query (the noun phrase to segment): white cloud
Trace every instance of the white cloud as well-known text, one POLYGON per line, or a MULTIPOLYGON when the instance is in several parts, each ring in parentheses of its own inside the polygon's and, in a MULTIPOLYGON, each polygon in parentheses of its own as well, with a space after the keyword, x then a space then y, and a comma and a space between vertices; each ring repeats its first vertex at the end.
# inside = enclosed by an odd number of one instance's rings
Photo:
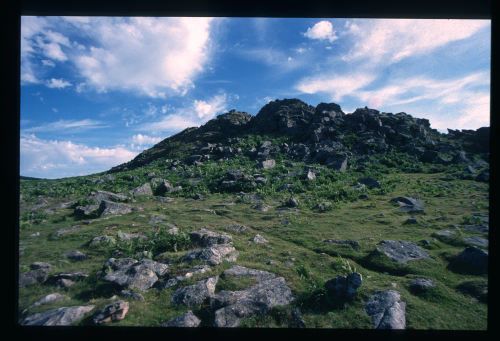
POLYGON ((163 132, 165 131, 173 133, 189 127, 195 127, 203 124, 217 115, 226 111, 229 98, 237 99, 238 95, 230 96, 224 93, 222 93, 212 97, 207 100, 195 100, 187 107, 175 110, 170 114, 168 114, 158 121, 150 122, 140 125, 137 129, 141 131, 163 132))
POLYGON ((371 83, 375 78, 374 74, 364 73, 354 73, 351 75, 337 75, 313 77, 302 79, 299 83, 295 85, 295 89, 307 94, 324 93, 328 94, 333 101, 340 101, 345 95, 353 95, 355 91, 356 91, 371 83))
POLYGON ((177 17, 168 18, 136 17, 126 18, 106 17, 22 17, 22 37, 21 46, 22 68, 21 72, 23 83, 39 83, 36 67, 37 57, 58 62, 71 62, 77 69, 79 76, 83 78, 79 83, 86 84, 75 89, 80 92, 91 89, 101 92, 113 90, 128 91, 142 95, 159 98, 163 98, 169 95, 183 95, 194 86, 194 79, 205 69, 211 55, 211 28, 212 18, 197 18, 177 17), (61 32, 72 32, 71 39, 84 38, 80 41, 72 41, 61 32))
POLYGON ((33 135, 22 135, 20 142, 20 173, 25 176, 30 176, 48 178, 57 178, 82 175, 104 171, 114 166, 130 160, 138 154, 120 146, 109 148, 90 147, 83 144, 77 144, 70 141, 47 140, 41 139, 33 135))
POLYGON ((304 65, 305 61, 305 57, 300 58, 300 52, 296 57, 289 61, 289 55, 283 51, 278 49, 265 47, 265 48, 258 47, 254 48, 238 49, 237 52, 240 56, 246 59, 259 62, 267 65, 273 67, 273 71, 278 73, 290 71, 294 70, 304 65))
POLYGON ((50 88, 55 88, 59 89, 71 86, 72 84, 69 82, 63 79, 56 79, 52 78, 46 82, 46 86, 50 88))
POLYGON ((55 67, 55 63, 52 61, 47 59, 43 59, 45 60, 42 60, 42 64, 45 66, 51 67, 55 67))
POLYGON ((226 94, 220 94, 222 95, 217 95, 207 101, 199 100, 194 100, 194 109, 197 115, 200 119, 211 118, 217 113, 221 113, 226 110, 227 98, 226 94))
POLYGON ((54 122, 46 123, 42 125, 30 128, 25 129, 22 131, 31 133, 38 132, 44 132, 73 133, 76 131, 83 131, 93 129, 105 128, 106 127, 102 122, 90 119, 84 119, 82 120, 59 120, 54 122))
POLYGON ((159 137, 155 137, 141 134, 137 134, 132 136, 132 141, 134 144, 143 145, 152 145, 157 143, 161 141, 164 138, 159 137))
POLYGON ((90 19, 90 24, 76 24, 84 30, 91 29, 97 45, 90 47, 89 52, 84 52, 73 58, 76 66, 88 85, 101 92, 112 90, 134 91, 150 97, 165 97, 167 93, 184 94, 192 87, 194 78, 204 70, 210 54, 210 26, 212 19, 208 18, 94 18, 90 19))
POLYGON ((374 19, 370 20, 352 19, 347 24, 347 33, 355 45, 344 58, 345 61, 367 59, 373 62, 394 63, 410 56, 426 53, 451 42, 469 38, 481 29, 489 26, 489 20, 482 20, 410 19, 374 19))
POLYGON ((338 38, 335 31, 334 31, 332 23, 329 21, 324 20, 318 22, 312 27, 308 28, 304 35, 306 37, 310 39, 321 40, 327 40, 331 43, 338 38))

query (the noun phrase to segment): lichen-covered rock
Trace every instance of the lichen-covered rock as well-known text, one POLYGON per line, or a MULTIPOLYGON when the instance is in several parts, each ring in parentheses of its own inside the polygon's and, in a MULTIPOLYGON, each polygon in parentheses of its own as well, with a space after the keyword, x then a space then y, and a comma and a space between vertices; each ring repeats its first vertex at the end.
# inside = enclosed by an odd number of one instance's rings
POLYGON ((239 327, 242 318, 258 314, 265 314, 272 308, 278 306, 282 306, 290 304, 294 298, 291 291, 283 277, 275 277, 268 279, 262 280, 255 285, 245 290, 237 291, 222 291, 216 295, 211 300, 211 306, 216 309, 214 324, 217 327, 239 327))
POLYGON ((389 258, 401 264, 405 264, 409 261, 429 258, 428 253, 413 242, 388 240, 382 240, 377 246, 377 250, 389 258))
POLYGON ((100 217, 101 216, 103 216, 118 215, 131 213, 134 209, 129 205, 122 203, 118 203, 106 200, 102 200, 99 206, 100 217))
POLYGON ((134 197, 145 196, 151 196, 153 195, 153 191, 150 184, 148 183, 144 183, 144 184, 132 190, 131 193, 134 197))
POLYGON ((94 309, 95 305, 90 305, 84 306, 63 307, 55 309, 50 310, 45 312, 39 313, 34 314, 27 317, 21 322, 22 325, 43 326, 68 326, 73 324, 81 320, 88 313, 94 309))
POLYGON ((371 317, 374 329, 405 329, 406 325, 406 318, 405 313, 406 307, 406 303, 402 301, 399 292, 392 290, 388 290, 386 291, 380 291, 373 294, 369 299, 365 306, 366 313, 371 317))
POLYGON ((104 265, 105 274, 102 280, 114 283, 124 288, 137 289, 144 291, 150 288, 158 281, 159 277, 165 275, 168 270, 168 265, 146 259, 139 261, 129 258, 124 258, 120 259, 110 258, 104 265))
POLYGON ((225 260, 231 262, 236 261, 239 253, 233 246, 226 244, 219 244, 205 248, 189 252, 183 259, 189 262, 195 260, 200 260, 205 262, 210 265, 214 266, 220 264, 225 260))
POLYGON ((172 296, 172 303, 177 304, 177 305, 181 304, 185 305, 189 307, 193 307, 201 305, 205 300, 214 295, 215 291, 215 287, 218 280, 218 276, 214 276, 205 280, 202 280, 193 285, 180 288, 175 291, 172 296))
POLYGON ((197 316, 196 317, 190 309, 189 311, 184 314, 161 324, 162 327, 197 327, 200 325, 201 321, 197 316))
POLYGON ((190 233, 190 238, 193 243, 203 247, 211 246, 219 244, 228 244, 232 242, 231 236, 224 234, 217 233, 209 230, 203 227, 201 230, 190 233))
POLYGON ((123 300, 119 300, 110 304, 106 306, 98 312, 97 312, 93 318, 93 323, 97 325, 110 322, 118 321, 124 319, 129 310, 129 303, 123 300))

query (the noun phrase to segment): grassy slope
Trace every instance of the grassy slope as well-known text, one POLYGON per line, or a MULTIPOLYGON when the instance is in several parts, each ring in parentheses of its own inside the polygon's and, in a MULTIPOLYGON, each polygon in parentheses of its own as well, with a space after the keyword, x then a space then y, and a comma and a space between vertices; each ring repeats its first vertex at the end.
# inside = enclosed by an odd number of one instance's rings
MULTIPOLYGON (((264 201, 273 207, 266 213, 253 210, 250 204, 238 202, 234 194, 209 194, 203 202, 180 197, 173 202, 162 204, 152 200, 140 200, 134 204, 143 207, 144 211, 97 221, 82 227, 80 232, 53 241, 48 237, 58 229, 76 224, 71 216, 72 209, 60 209, 37 224, 22 222, 20 233, 20 247, 25 250, 20 259, 20 272, 26 271, 33 261, 46 261, 54 265, 54 271, 86 271, 94 275, 109 255, 109 250, 90 250, 83 245, 94 236, 105 234, 116 234, 118 230, 125 232, 149 231, 151 227, 148 223, 151 214, 164 214, 167 222, 175 223, 184 232, 207 226, 217 231, 225 231, 224 227, 235 222, 251 227, 251 231, 240 235, 232 233, 234 244, 240 253, 237 264, 273 272, 285 277, 297 297, 308 327, 359 328, 371 328, 370 320, 363 310, 363 301, 375 290, 396 288, 407 303, 407 327, 418 329, 486 329, 487 305, 459 293, 455 288, 461 281, 482 277, 456 274, 447 270, 446 256, 460 252, 464 247, 449 245, 433 240, 431 233, 462 222, 473 212, 488 212, 488 184, 465 180, 442 181, 443 174, 412 174, 398 173, 383 175, 381 181, 387 184, 386 191, 369 191, 369 198, 365 200, 335 202, 334 209, 324 213, 312 212, 307 191, 299 196, 301 203, 300 210, 277 210, 285 195, 275 190, 268 193, 264 201), (425 239, 431 240, 430 260, 412 262, 404 271, 405 275, 394 275, 394 265, 369 256, 379 241, 384 239, 418 241, 425 239), (365 278, 356 301, 342 307, 333 307, 323 304, 321 287, 325 281, 341 273, 337 253, 348 260, 365 278), (417 215, 418 225, 402 224, 409 215, 398 211, 388 200, 397 195, 412 195, 422 198, 426 205, 425 214, 417 215), (425 297, 415 296, 408 291, 409 280, 418 276, 431 277, 437 284, 437 288, 425 297), (326 244, 321 241, 329 238, 359 240, 361 247, 357 252, 349 247, 326 244), (92 257, 84 262, 72 262, 65 260, 62 253, 78 248, 92 257), (254 245, 247 240, 258 232, 270 241, 268 245, 254 245), (33 232, 40 232, 40 237, 29 237, 33 232), (295 257, 294 263, 286 262, 295 257), (270 260, 274 261, 273 265, 266 264, 270 260), (235 205, 223 205, 232 201, 235 205)), ((187 309, 170 305, 171 288, 161 291, 152 288, 145 294, 146 302, 130 301, 130 311, 125 319, 112 325, 157 325, 187 309)), ((37 311, 73 304, 95 303, 99 306, 104 305, 113 294, 111 288, 91 277, 66 291, 71 300, 41 307, 37 311)), ((20 289, 19 303, 21 311, 44 295, 57 290, 45 284, 20 289)), ((278 309, 268 316, 251 318, 245 321, 245 326, 286 326, 282 312, 278 309)), ((231 264, 223 264, 214 269, 213 273, 220 272, 231 264)), ((220 286, 231 287, 231 283, 222 280, 220 286)))

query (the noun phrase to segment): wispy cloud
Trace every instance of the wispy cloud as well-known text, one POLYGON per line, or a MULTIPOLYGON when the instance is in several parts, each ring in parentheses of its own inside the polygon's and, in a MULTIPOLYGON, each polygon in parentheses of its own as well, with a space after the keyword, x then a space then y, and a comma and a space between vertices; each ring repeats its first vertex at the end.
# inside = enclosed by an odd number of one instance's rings
POLYGON ((378 19, 368 20, 352 19, 347 24, 347 32, 354 44, 353 48, 344 56, 344 60, 348 61, 365 59, 375 63, 383 62, 384 64, 397 62, 408 57, 429 52, 448 43, 468 38, 480 30, 489 26, 489 20, 447 20, 425 19, 378 19))
POLYGON ((57 132, 63 134, 72 133, 81 131, 85 131, 93 129, 105 128, 109 126, 100 121, 89 119, 84 119, 82 120, 60 120, 53 122, 47 123, 34 127, 24 129, 23 131, 27 133, 38 133, 57 132))
POLYGON ((141 134, 137 134, 132 136, 132 143, 139 145, 152 145, 157 143, 161 141, 164 138, 159 137, 155 137, 141 134))
POLYGON ((353 95, 358 90, 371 83, 375 78, 375 74, 365 73, 357 73, 349 75, 337 75, 323 76, 304 78, 295 85, 295 89, 303 93, 309 94, 324 93, 330 96, 331 100, 336 101, 340 101, 345 95, 353 95))
POLYGON ((57 178, 81 175, 104 171, 114 166, 130 160, 138 154, 129 150, 122 146, 118 146, 110 148, 90 147, 86 145, 74 143, 70 141, 52 140, 47 140, 41 139, 34 135, 22 135, 20 141, 21 155, 20 164, 21 174, 27 176, 50 178, 57 178))

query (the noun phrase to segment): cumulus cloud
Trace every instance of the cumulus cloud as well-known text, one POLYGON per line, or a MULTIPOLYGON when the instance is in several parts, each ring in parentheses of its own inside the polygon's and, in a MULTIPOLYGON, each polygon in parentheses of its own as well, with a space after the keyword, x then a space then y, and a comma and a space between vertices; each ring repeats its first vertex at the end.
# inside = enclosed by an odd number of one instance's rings
POLYGON ((335 31, 334 31, 332 23, 329 21, 324 20, 318 22, 311 27, 307 29, 305 33, 302 34, 309 39, 320 40, 326 40, 331 43, 338 39, 335 31))
POLYGON ((80 131, 87 131, 85 130, 104 128, 108 126, 99 121, 90 119, 84 119, 82 120, 60 120, 53 122, 46 123, 38 126, 29 128, 23 129, 23 132, 30 133, 40 132, 45 133, 49 132, 68 133, 72 133, 80 131))
POLYGON ((207 101, 199 100, 194 100, 194 109, 197 115, 201 119, 212 118, 216 113, 220 113, 225 110, 226 110, 227 98, 226 94, 220 94, 222 95, 217 95, 207 101))
POLYGON ((368 73, 355 73, 351 75, 337 75, 313 77, 303 79, 295 85, 295 89, 303 93, 309 94, 324 93, 330 96, 331 100, 336 101, 340 101, 345 95, 353 95, 358 90, 371 83, 375 79, 375 75, 368 73))
POLYGON ((194 78, 203 71, 209 58, 210 26, 212 19, 205 18, 92 18, 88 24, 72 23, 86 30, 90 27, 95 34, 95 46, 91 46, 88 52, 75 56, 74 61, 80 73, 85 79, 86 84, 101 92, 112 90, 131 90, 150 97, 165 97, 168 92, 176 94, 185 94, 193 85, 194 78))
POLYGON ((460 20, 414 19, 374 19, 370 20, 353 19, 348 22, 346 26, 348 36, 355 42, 353 48, 343 57, 346 61, 366 59, 375 62, 394 63, 411 56, 426 53, 452 42, 468 38, 480 30, 489 26, 489 20, 460 20))
POLYGON ((82 175, 104 171, 112 167, 132 159, 137 153, 120 146, 110 148, 90 147, 83 144, 77 144, 70 141, 50 140, 41 139, 34 135, 22 135, 20 142, 21 155, 20 160, 20 175, 47 178, 57 178, 82 175))
POLYGON ((46 82, 46 86, 50 88, 54 88, 59 89, 68 87, 72 85, 70 82, 63 79, 56 79, 52 78, 46 82))
POLYGON ((183 95, 194 86, 194 79, 204 70, 209 60, 211 47, 211 28, 212 18, 195 17, 161 18, 139 17, 125 18, 107 17, 22 17, 21 49, 22 67, 21 75, 24 83, 39 83, 36 67, 40 58, 54 62, 71 62, 82 79, 78 84, 85 84, 76 88, 79 92, 91 89, 101 92, 116 90, 133 92, 140 95, 161 98, 171 95, 183 95), (63 35, 71 31, 71 39, 63 35))

